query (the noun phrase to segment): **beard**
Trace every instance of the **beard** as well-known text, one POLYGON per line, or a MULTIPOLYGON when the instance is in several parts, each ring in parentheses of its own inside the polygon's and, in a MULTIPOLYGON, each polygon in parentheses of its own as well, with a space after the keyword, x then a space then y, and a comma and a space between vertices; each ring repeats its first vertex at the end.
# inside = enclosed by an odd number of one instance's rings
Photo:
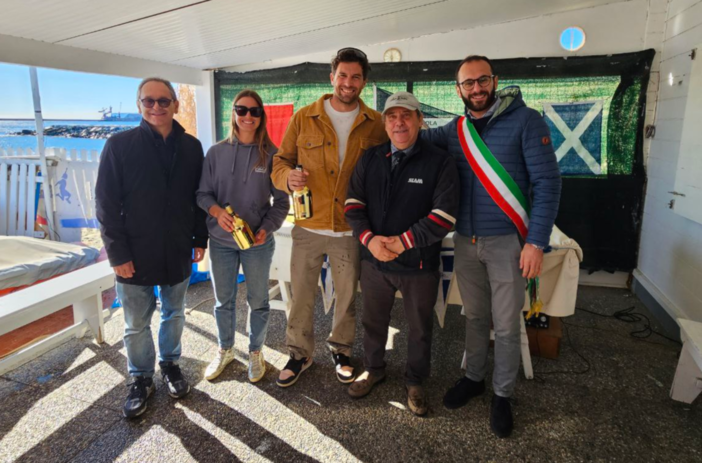
POLYGON ((484 111, 490 108, 494 103, 496 99, 496 91, 494 88, 490 91, 481 91, 473 95, 486 95, 487 97, 484 102, 477 103, 471 100, 470 97, 471 96, 467 97, 462 94, 461 93, 461 97, 466 107, 470 110, 475 112, 479 112, 484 111))
POLYGON ((346 95, 342 93, 340 89, 335 89, 334 94, 338 100, 347 105, 350 105, 358 101, 360 96, 360 92, 356 92, 352 95, 346 95))

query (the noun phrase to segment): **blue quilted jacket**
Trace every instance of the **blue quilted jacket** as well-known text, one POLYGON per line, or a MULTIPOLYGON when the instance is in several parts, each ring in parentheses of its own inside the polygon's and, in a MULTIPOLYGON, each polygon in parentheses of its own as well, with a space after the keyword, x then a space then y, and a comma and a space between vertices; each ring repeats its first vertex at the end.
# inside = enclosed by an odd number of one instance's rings
MULTIPOLYGON (((530 225, 526 242, 547 247, 558 210, 561 186, 560 171, 551 141, 549 129, 539 113, 525 105, 519 87, 511 86, 497 92, 502 101, 480 136, 492 153, 516 182, 524 195, 531 203, 530 225)), ((517 228, 492 199, 476 177, 466 160, 459 142, 457 130, 458 117, 445 126, 421 132, 423 137, 439 147, 448 151, 455 159, 459 172, 461 187, 461 195, 456 226, 457 232, 465 236, 490 236, 517 233, 517 228)))

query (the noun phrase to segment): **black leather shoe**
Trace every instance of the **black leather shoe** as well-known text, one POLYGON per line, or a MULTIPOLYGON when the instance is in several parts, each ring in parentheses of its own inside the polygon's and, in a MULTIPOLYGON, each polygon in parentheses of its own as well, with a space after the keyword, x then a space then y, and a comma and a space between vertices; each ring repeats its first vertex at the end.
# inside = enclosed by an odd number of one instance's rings
POLYGON ((491 428, 496 435, 501 438, 505 438, 511 435, 513 428, 513 420, 510 399, 494 395, 492 399, 491 407, 490 422, 491 428))
POLYGON ((456 382, 454 386, 447 391, 443 399, 444 406, 449 409, 457 409, 467 404, 470 399, 484 393, 485 389, 485 381, 476 382, 464 376, 456 382))

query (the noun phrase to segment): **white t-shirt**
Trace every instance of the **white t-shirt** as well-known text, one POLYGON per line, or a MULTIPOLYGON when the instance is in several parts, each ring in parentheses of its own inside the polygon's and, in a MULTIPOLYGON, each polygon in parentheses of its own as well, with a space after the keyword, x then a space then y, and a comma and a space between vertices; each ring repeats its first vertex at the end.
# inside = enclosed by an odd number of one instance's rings
MULTIPOLYGON (((339 167, 343 164, 348 139, 354 122, 360 111, 360 104, 354 110, 347 112, 340 112, 334 109, 331 104, 331 99, 324 100, 324 109, 331 121, 337 137, 339 153, 339 167)), ((326 236, 337 237, 352 236, 352 232, 335 232, 332 230, 321 230, 305 229, 311 232, 326 236)))
POLYGON ((331 104, 331 99, 326 99, 324 102, 325 111, 330 119, 336 133, 338 143, 339 155, 339 166, 343 164, 348 138, 355 120, 360 111, 360 105, 357 104, 356 108, 354 110, 347 112, 340 112, 334 109, 331 104))

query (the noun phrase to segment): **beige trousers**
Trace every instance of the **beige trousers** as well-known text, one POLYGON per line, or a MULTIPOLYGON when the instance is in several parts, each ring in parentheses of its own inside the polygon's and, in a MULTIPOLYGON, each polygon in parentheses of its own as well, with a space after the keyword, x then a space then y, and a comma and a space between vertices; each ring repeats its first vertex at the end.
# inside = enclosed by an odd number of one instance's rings
POLYGON ((291 232, 293 243, 291 257, 291 281, 292 291, 291 304, 286 333, 286 340, 289 351, 296 359, 313 356, 315 343, 314 334, 314 308, 320 274, 325 254, 329 256, 336 298, 332 329, 327 341, 332 352, 351 356, 356 327, 354 302, 360 271, 359 243, 357 239, 351 236, 345 237, 330 237, 310 232, 296 225, 291 232))

